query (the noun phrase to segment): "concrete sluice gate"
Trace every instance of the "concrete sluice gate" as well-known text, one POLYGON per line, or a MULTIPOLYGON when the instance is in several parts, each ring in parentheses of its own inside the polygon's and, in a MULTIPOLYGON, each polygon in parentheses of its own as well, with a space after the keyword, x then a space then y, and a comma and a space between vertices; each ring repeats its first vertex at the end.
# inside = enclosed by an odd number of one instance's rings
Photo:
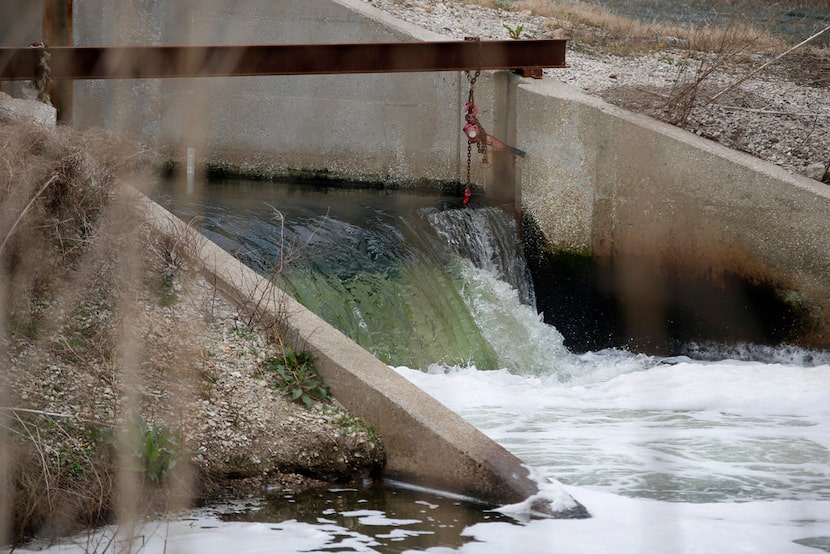
MULTIPOLYGON (((830 346, 830 251, 827 247, 830 201, 827 187, 659 122, 621 110, 550 79, 535 81, 504 72, 482 73, 475 89, 483 127, 527 153, 514 167, 512 156, 494 155, 489 169, 473 163, 471 179, 496 197, 520 204, 525 228, 534 230, 542 252, 595 261, 598 291, 614 290, 618 299, 614 307, 627 326, 606 333, 633 337, 633 344, 647 347, 666 317, 681 318, 722 286, 738 283, 790 310, 774 336, 817 348, 830 346)), ((194 152, 200 165, 278 175, 298 174, 406 186, 465 182, 467 139, 462 132, 469 80, 461 73, 75 82, 72 124, 126 131, 145 142, 166 147, 173 158, 184 159, 187 151, 194 152)), ((538 487, 518 461, 446 409, 390 372, 389 368, 309 312, 292 304, 292 320, 298 339, 310 342, 338 399, 371 423, 388 439, 391 475, 495 502, 512 502, 538 493, 538 487), (418 445, 431 444, 429 457, 418 445)), ((259 1, 242 3, 169 1, 156 3, 74 0, 74 45, 283 43, 438 40, 447 38, 397 21, 359 0, 259 1)), ((217 249, 205 249, 212 258, 204 263, 233 294, 261 285, 258 277, 217 249)), ((687 325, 707 329, 728 313, 719 303, 710 303, 708 320, 687 325)), ((176 224, 152 205, 147 207, 162 227, 176 224)), ((740 310, 741 298, 731 301, 742 324, 753 323, 740 310)), ((561 513, 584 516, 577 502, 561 513)))

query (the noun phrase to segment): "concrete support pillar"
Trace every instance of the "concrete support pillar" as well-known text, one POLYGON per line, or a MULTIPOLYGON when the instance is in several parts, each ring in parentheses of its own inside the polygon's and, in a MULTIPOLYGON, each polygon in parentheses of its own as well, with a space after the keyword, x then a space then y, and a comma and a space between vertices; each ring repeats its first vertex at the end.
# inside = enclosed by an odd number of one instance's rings
MULTIPOLYGON (((490 164, 487 177, 488 185, 488 194, 498 202, 518 215, 521 210, 521 185, 518 176, 518 168, 520 163, 514 153, 490 150, 488 154, 490 164)), ((493 120, 492 129, 486 129, 493 136, 510 145, 521 147, 515 144, 516 138, 516 92, 520 77, 509 71, 498 71, 493 74, 494 102, 492 107, 493 113, 493 120)))

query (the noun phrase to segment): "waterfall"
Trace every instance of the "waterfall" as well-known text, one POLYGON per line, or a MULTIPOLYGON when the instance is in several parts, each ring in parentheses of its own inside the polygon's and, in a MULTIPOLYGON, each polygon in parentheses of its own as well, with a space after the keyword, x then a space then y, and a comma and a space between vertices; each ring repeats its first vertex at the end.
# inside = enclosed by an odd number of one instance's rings
POLYGON ((548 371, 569 355, 557 330, 543 322, 536 310, 532 280, 519 243, 514 216, 497 207, 458 208, 458 199, 411 193, 345 189, 310 190, 278 183, 264 183, 243 188, 225 185, 207 187, 203 197, 185 196, 166 200, 174 212, 187 219, 200 216, 206 235, 259 272, 268 273, 280 267, 279 283, 301 303, 389 365, 426 369, 432 365, 475 367, 482 370, 506 368, 513 372, 538 374, 548 371))
POLYGON ((471 261, 476 267, 490 272, 498 278, 514 287, 518 292, 521 302, 535 309, 536 303, 532 280, 520 243, 516 239, 518 232, 514 216, 499 208, 493 207, 475 209, 439 210, 428 210, 426 214, 428 220, 438 234, 456 254, 471 261))

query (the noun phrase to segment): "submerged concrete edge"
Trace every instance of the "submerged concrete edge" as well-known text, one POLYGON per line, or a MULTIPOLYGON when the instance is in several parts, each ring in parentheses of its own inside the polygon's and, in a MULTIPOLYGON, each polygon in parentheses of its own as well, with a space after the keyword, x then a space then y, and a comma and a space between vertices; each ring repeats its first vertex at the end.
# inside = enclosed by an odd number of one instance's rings
MULTIPOLYGON (((153 201, 140 194, 137 202, 146 220, 156 230, 187 246, 187 253, 222 293, 264 316, 277 318, 284 330, 286 339, 292 347, 309 350, 315 356, 315 365, 336 399, 347 409, 374 427, 383 439, 387 453, 387 464, 383 474, 387 478, 477 499, 488 504, 502 505, 522 502, 540 493, 540 485, 532 479, 528 468, 516 457, 303 306, 287 294, 153 201)), ((556 503, 532 502, 533 509, 545 511, 549 516, 570 518, 588 517, 587 509, 561 490, 556 503)))

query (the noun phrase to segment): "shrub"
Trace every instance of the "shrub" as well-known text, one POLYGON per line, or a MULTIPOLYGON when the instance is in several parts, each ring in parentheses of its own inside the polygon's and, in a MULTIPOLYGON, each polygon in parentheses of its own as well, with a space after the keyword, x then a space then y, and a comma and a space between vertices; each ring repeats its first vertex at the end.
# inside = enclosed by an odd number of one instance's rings
POLYGON ((311 353, 305 349, 298 353, 287 347, 281 355, 270 359, 265 362, 263 368, 267 371, 273 373, 278 379, 275 386, 280 392, 294 401, 303 403, 309 409, 315 400, 327 403, 331 400, 330 392, 314 366, 314 359, 311 353))

